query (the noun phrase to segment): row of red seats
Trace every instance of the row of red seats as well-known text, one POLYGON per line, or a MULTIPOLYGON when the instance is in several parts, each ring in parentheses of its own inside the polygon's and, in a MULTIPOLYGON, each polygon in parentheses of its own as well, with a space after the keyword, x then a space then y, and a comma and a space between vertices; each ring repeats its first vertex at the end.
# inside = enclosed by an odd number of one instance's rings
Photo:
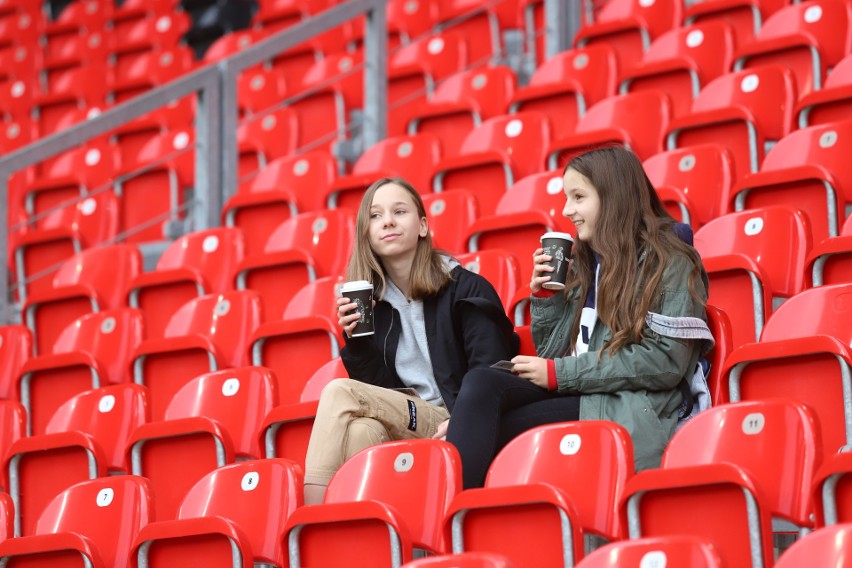
MULTIPOLYGON (((729 566, 772 565, 772 518, 784 519, 806 529, 850 521, 846 486, 852 478, 852 453, 820 456, 819 425, 808 407, 788 399, 720 405, 694 418, 678 432, 667 447, 661 467, 634 474, 630 436, 617 424, 594 421, 557 424, 534 429, 512 441, 493 461, 484 489, 460 491, 460 462, 456 451, 446 442, 427 440, 389 443, 367 449, 348 461, 333 478, 322 506, 300 507, 300 469, 281 459, 260 460, 217 468, 188 490, 174 522, 154 514, 161 492, 155 487, 145 503, 145 518, 129 530, 136 532, 116 547, 114 537, 106 549, 125 558, 130 550, 161 560, 186 558, 180 554, 201 554, 225 535, 244 558, 293 565, 335 565, 345 558, 359 558, 373 566, 409 561, 414 547, 434 552, 494 552, 518 566, 573 565, 585 556, 583 534, 593 534, 615 543, 605 550, 619 550, 621 540, 686 535, 705 543, 708 556, 729 566), (217 515, 226 520, 184 520, 217 515), (207 500, 203 514, 198 508, 197 499, 207 500), (207 534, 207 547, 197 540, 207 534), (685 507, 695 514, 680 515, 685 507), (155 518, 158 524, 143 526, 155 518)), ((51 538, 35 540, 25 536, 0 542, 0 555, 52 550, 51 538)), ((113 477, 73 486, 62 498, 67 501, 83 487, 113 487, 133 478, 113 477)), ((44 534, 45 521, 58 513, 50 504, 28 534, 44 534)), ((93 506, 77 501, 65 514, 93 510, 93 506)), ((88 535, 99 524, 80 524, 77 529, 88 535)), ((123 501, 102 495, 102 508, 123 501)), ((135 481, 149 490, 152 482, 135 481)), ((111 513, 94 511, 95 519, 111 513)))

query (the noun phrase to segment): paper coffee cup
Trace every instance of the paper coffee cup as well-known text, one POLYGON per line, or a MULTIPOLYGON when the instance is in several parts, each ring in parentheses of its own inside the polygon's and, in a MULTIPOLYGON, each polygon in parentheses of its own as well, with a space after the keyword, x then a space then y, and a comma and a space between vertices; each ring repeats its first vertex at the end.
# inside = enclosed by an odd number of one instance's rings
POLYGON ((349 336, 354 337, 365 336, 374 334, 373 301, 373 287, 371 283, 363 280, 346 282, 340 287, 341 296, 348 298, 357 305, 356 311, 360 314, 360 318, 349 336))
POLYGON ((551 290, 561 290, 565 288, 565 284, 568 272, 568 267, 573 245, 573 239, 570 234, 561 232, 548 232, 540 237, 544 253, 552 257, 547 264, 555 269, 549 273, 551 280, 542 284, 543 288, 551 290))

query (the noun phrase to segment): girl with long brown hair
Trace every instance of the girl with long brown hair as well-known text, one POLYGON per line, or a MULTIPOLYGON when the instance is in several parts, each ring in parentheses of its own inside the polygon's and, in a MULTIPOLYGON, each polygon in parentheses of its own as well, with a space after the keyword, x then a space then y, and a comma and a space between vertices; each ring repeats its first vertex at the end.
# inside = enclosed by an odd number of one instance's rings
POLYGON ((446 437, 461 450, 465 487, 481 486, 492 458, 511 438, 534 426, 567 420, 604 419, 621 423, 632 435, 637 470, 658 465, 665 445, 675 430, 688 391, 681 387, 697 372, 701 372, 699 359, 712 343, 705 312, 707 279, 700 258, 691 244, 692 233, 688 226, 676 223, 664 210, 637 157, 624 147, 607 147, 576 156, 566 167, 563 178, 566 202, 562 215, 570 218, 578 231, 565 291, 551 292, 541 286, 551 278, 543 248, 535 249, 531 289, 532 333, 538 356, 516 355, 512 372, 493 369, 470 372, 456 401, 456 412, 446 437))
POLYGON ((374 286, 374 335, 351 336, 360 315, 352 312, 357 306, 346 296, 337 300, 339 322, 345 333, 346 344, 340 354, 351 379, 335 379, 322 392, 306 458, 305 503, 321 502, 332 475, 349 456, 371 445, 385 441, 415 438, 443 438, 463 379, 473 369, 482 368, 517 354, 517 339, 494 288, 484 278, 463 268, 455 259, 433 248, 423 201, 410 183, 398 178, 382 178, 370 186, 362 200, 356 220, 356 237, 346 279, 367 281, 374 286))

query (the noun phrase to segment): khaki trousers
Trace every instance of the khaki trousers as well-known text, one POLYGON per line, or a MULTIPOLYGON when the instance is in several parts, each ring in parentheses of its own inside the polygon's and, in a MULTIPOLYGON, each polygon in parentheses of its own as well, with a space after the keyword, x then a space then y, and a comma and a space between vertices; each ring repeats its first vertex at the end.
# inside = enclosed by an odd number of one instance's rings
POLYGON ((359 451, 373 445, 389 441, 420 438, 431 438, 437 430, 438 425, 450 416, 445 407, 432 404, 421 399, 410 388, 404 392, 371 385, 352 379, 333 379, 322 392, 306 455, 305 484, 328 485, 331 478, 344 461, 359 451))

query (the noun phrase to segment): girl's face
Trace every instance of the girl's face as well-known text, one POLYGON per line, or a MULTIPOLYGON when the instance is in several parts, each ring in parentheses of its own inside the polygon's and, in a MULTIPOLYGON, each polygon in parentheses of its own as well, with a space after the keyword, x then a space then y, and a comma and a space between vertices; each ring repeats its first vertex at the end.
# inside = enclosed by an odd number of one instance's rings
POLYGON ((418 217, 418 210, 411 196, 405 189, 394 183, 388 183, 377 190, 374 194, 370 211, 368 238, 370 246, 377 256, 383 260, 399 259, 414 255, 420 237, 425 237, 428 232, 426 217, 418 217))
POLYGON ((566 203, 562 214, 571 220, 577 229, 577 238, 588 243, 593 239, 600 210, 600 198, 597 190, 585 176, 573 169, 569 168, 563 177, 564 189, 566 196, 566 203))

